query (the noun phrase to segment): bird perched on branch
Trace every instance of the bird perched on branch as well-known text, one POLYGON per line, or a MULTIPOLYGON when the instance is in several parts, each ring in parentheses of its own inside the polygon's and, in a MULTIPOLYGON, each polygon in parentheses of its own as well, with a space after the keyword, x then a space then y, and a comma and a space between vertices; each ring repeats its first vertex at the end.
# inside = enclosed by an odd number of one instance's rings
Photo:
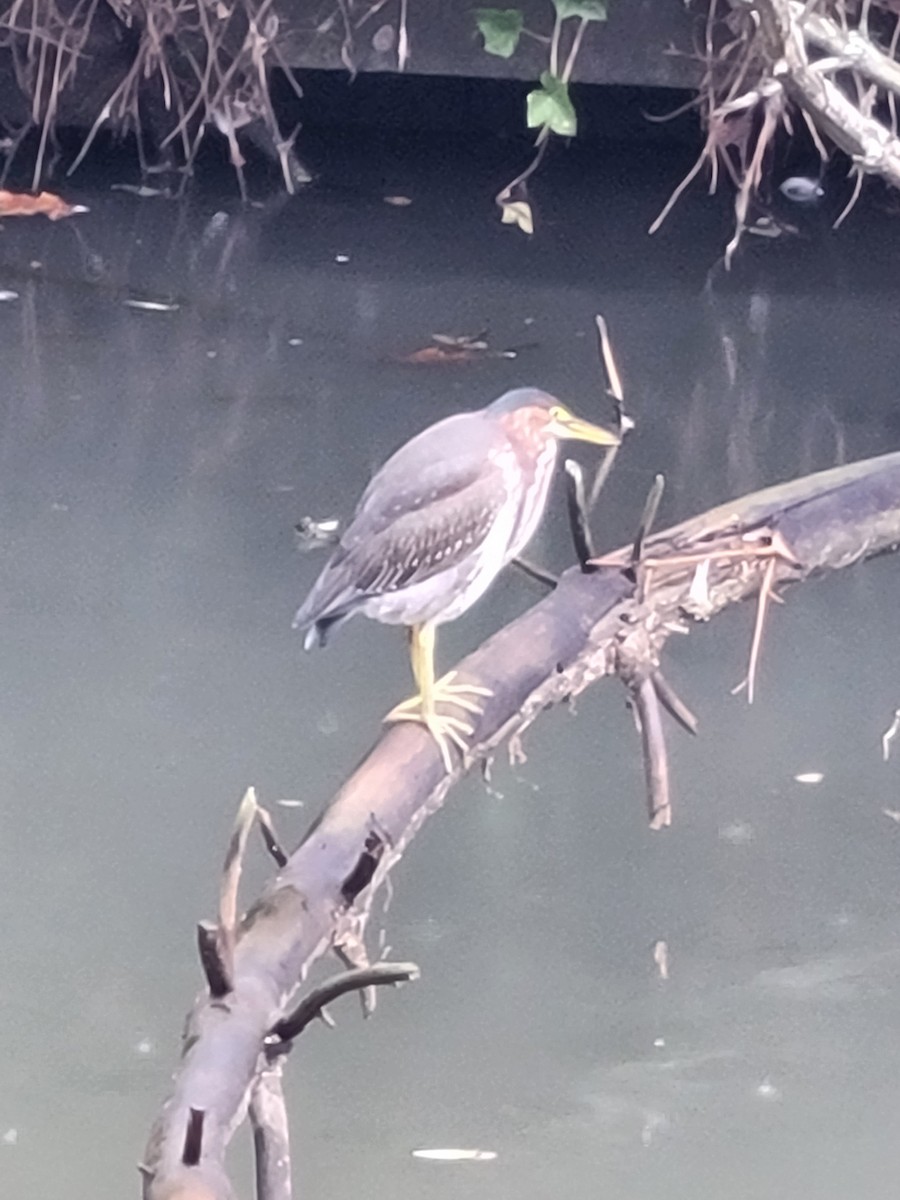
POLYGON ((387 624, 402 624, 410 629, 411 662, 418 694, 389 712, 386 721, 413 720, 424 723, 438 743, 446 770, 452 770, 451 745, 465 752, 473 727, 462 715, 480 713, 488 689, 456 680, 455 671, 435 681, 434 656, 436 626, 462 615, 486 590, 499 572, 524 549, 542 518, 558 455, 558 442, 567 438, 610 447, 620 441, 617 434, 578 418, 553 396, 532 387, 509 391, 483 410, 454 415, 433 425, 402 446, 372 478, 335 550, 294 619, 294 627, 308 631, 305 645, 324 644, 328 632, 358 612, 387 624))

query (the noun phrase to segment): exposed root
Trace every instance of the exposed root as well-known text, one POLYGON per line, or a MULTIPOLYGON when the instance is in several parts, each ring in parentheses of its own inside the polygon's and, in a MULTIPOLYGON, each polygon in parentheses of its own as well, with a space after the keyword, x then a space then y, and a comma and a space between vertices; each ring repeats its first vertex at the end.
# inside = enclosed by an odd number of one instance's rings
POLYGON ((245 195, 239 130, 279 163, 288 193, 310 178, 292 150, 295 133, 285 139, 273 109, 269 85, 272 68, 280 67, 293 82, 279 49, 279 21, 273 0, 234 0, 226 6, 216 0, 75 0, 74 7, 61 0, 16 0, 0 20, 0 48, 10 51, 19 88, 29 101, 29 120, 12 134, 14 152, 33 129, 41 132, 31 181, 36 190, 51 168, 60 113, 66 103, 73 104, 72 89, 79 75, 104 50, 117 56, 108 76, 110 88, 68 173, 80 166, 101 128, 136 136, 142 168, 147 169, 146 139, 169 152, 170 164, 188 175, 205 132, 213 126, 227 139, 231 162, 245 195), (121 46, 133 47, 127 58, 121 46))
POLYGON ((864 2, 855 29, 849 25, 847 7, 841 0, 806 3, 801 0, 709 0, 701 56, 707 67, 697 104, 707 136, 699 157, 648 230, 656 233, 690 183, 708 166, 710 194, 717 191, 721 169, 735 185, 735 230, 723 257, 727 270, 746 230, 754 231, 755 216, 766 218, 768 175, 780 126, 790 138, 795 114, 801 115, 823 164, 835 146, 849 155, 856 178, 853 194, 835 223, 837 228, 853 208, 861 190, 863 174, 876 174, 900 188, 900 140, 897 135, 896 101, 900 91, 900 63, 896 62, 900 20, 884 8, 874 12, 864 2))

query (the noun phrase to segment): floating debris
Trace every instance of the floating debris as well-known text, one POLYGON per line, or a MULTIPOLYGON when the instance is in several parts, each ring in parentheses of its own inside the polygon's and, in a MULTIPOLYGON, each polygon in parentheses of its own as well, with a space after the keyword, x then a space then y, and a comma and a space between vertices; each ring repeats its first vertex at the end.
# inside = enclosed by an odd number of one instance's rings
POLYGON ((818 179, 799 176, 792 176, 782 182, 779 186, 779 191, 789 200, 795 203, 809 205, 816 204, 824 195, 824 189, 818 179))
POLYGON ((383 197, 384 202, 389 205, 395 207, 409 207, 413 202, 410 197, 403 195, 388 195, 383 197))
POLYGON ((0 289, 0 302, 9 302, 14 301, 19 298, 19 293, 12 290, 0 289))
POLYGON ((4 1145, 15 1146, 18 1141, 18 1130, 14 1126, 5 1131, 0 1139, 4 1145))
POLYGON ((896 709, 894 713, 892 723, 882 737, 882 741, 883 761, 888 762, 890 755, 890 744, 896 736, 900 727, 900 709, 896 709))
POLYGON ((745 845, 753 841, 755 837, 755 831, 749 823, 736 821, 720 828, 718 835, 720 839, 734 845, 745 845))
POLYGON ((491 349, 486 339, 486 330, 476 335, 450 335, 437 333, 430 336, 433 344, 404 355, 391 356, 392 360, 408 364, 425 365, 440 365, 466 363, 485 358, 497 358, 514 359, 518 357, 518 350, 510 349, 498 351, 491 349))
MULTIPOLYGON (((388 53, 393 49, 396 38, 396 34, 392 25, 388 24, 383 24, 374 34, 372 40, 372 46, 375 51, 379 53, 388 53)), ((370 11, 370 13, 376 11, 374 7, 370 11)))
POLYGON ((418 1149, 412 1151, 412 1157, 432 1161, 451 1162, 476 1161, 494 1161, 497 1157, 497 1152, 472 1149, 446 1148, 437 1148, 433 1149, 418 1149))
POLYGON ((814 771, 798 774, 794 776, 794 781, 806 785, 814 785, 822 782, 824 778, 824 773, 814 771))
POLYGON ((335 544, 339 540, 340 528, 340 520, 334 517, 321 520, 316 520, 310 517, 304 517, 294 527, 296 544, 299 550, 306 552, 335 544))
POLYGON ((228 227, 229 223, 229 215, 223 211, 217 211, 210 219, 204 229, 202 236, 202 241, 204 245, 208 245, 224 233, 228 227))
POLYGON ((345 264, 350 262, 350 256, 346 254, 336 254, 334 261, 340 264, 345 264))
POLYGON ((43 191, 35 195, 0 189, 0 217, 43 215, 53 221, 90 211, 86 206, 70 204, 57 195, 49 192, 43 191))
POLYGON ((670 1124, 668 1117, 663 1113, 651 1110, 647 1112, 641 1132, 641 1143, 644 1148, 649 1148, 658 1134, 666 1133, 670 1124))
POLYGON ((783 232, 782 228, 770 215, 764 215, 757 219, 756 222, 746 227, 746 233, 753 235, 768 238, 776 238, 781 236, 783 232))
POLYGON ((896 823, 900 825, 900 810, 887 808, 883 808, 881 813, 896 823))
POLYGON ((292 347, 303 345, 303 339, 299 337, 292 337, 288 339, 288 345, 292 347))
POLYGON ((149 198, 158 197, 169 198, 171 194, 167 189, 162 189, 150 187, 145 185, 112 184, 110 190, 131 194, 139 198, 149 198))
POLYGON ((127 298, 122 302, 125 306, 139 311, 158 312, 173 312, 179 310, 180 306, 178 302, 173 301, 151 300, 146 300, 127 298))
POLYGON ((667 941, 663 940, 657 940, 654 945, 653 950, 653 959, 658 971, 659 978, 664 981, 669 980, 669 962, 667 941))
POLYGON ((780 1089, 775 1086, 768 1078, 765 1078, 756 1089, 756 1095, 761 1099, 769 1102, 773 1102, 781 1100, 782 1096, 780 1089))
POLYGON ((276 803, 280 806, 286 808, 299 808, 303 807, 304 803, 302 800, 289 798, 276 800, 276 803))

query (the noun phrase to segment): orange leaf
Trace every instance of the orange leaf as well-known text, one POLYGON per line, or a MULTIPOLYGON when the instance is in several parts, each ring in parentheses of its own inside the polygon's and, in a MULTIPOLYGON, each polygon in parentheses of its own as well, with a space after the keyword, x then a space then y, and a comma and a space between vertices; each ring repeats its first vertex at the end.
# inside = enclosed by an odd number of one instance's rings
POLYGON ((45 191, 35 195, 0 189, 0 218, 14 216, 29 216, 39 214, 45 215, 52 221, 88 211, 85 206, 68 204, 61 197, 45 191))
POLYGON ((485 355, 479 352, 463 347, 454 348, 437 345, 432 345, 405 355, 395 356, 395 361, 411 364, 428 365, 440 365, 470 362, 485 355))

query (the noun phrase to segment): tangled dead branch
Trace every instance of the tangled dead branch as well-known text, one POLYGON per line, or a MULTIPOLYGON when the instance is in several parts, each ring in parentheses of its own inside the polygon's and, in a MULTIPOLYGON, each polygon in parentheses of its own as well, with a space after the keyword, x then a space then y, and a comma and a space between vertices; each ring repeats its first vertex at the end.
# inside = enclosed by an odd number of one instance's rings
POLYGON ((728 267, 745 231, 763 232, 753 225, 755 204, 765 213, 764 183, 779 129, 792 136, 795 118, 803 120, 824 165, 834 147, 846 153, 857 181, 851 199, 835 223, 840 224, 855 203, 865 174, 876 175, 900 189, 900 142, 895 101, 900 91, 900 66, 895 57, 900 36, 900 15, 888 4, 864 0, 860 7, 836 0, 711 0, 706 15, 703 54, 707 71, 698 101, 706 136, 701 154, 649 229, 655 233, 689 183, 708 165, 711 193, 717 190, 720 168, 735 184, 735 229, 724 255, 728 267))
POLYGON ((189 172, 206 129, 216 127, 228 141, 230 157, 244 195, 244 160, 238 131, 279 163, 287 191, 310 178, 292 149, 297 130, 285 138, 274 111, 269 87, 272 68, 279 67, 293 80, 279 49, 279 20, 272 0, 235 0, 227 5, 217 0, 15 0, 0 20, 0 48, 10 53, 18 86, 28 103, 27 115, 11 133, 12 152, 7 159, 7 170, 19 146, 34 129, 41 133, 31 181, 36 190, 48 171, 61 111, 72 90, 104 48, 110 51, 102 81, 103 93, 91 128, 69 172, 80 164, 101 128, 136 136, 143 169, 148 167, 145 140, 149 124, 154 142, 171 156, 172 164, 189 172), (130 47, 126 54, 111 47, 130 47))
MULTIPOLYGON (((288 1001, 312 963, 330 951, 359 958, 375 895, 425 820, 441 806, 454 782, 511 734, 518 734, 547 709, 605 677, 617 676, 627 685, 640 715, 653 825, 667 825, 671 813, 660 704, 693 730, 693 719, 659 674, 659 661, 666 639, 689 619, 706 620, 729 604, 896 549, 900 541, 900 459, 897 453, 801 479, 727 504, 606 557, 567 571, 549 596, 459 664, 460 676, 490 689, 490 697, 476 721, 471 752, 452 774, 446 774, 437 745, 425 729, 409 724, 391 726, 288 858, 276 850, 279 871, 250 910, 224 937, 207 937, 207 945, 227 947, 219 969, 213 972, 189 1015, 174 1085, 154 1124, 143 1161, 144 1200, 235 1200, 225 1167, 225 1151, 235 1129, 249 1112, 257 1143, 259 1200, 290 1200, 290 1172, 276 1167, 288 1161, 284 1106, 273 1056, 286 1029, 292 1037, 321 1007, 329 993, 314 993, 285 1025, 288 1001), (227 980, 225 994, 214 993, 227 980)), ((237 866, 255 801, 243 805, 228 857, 220 901, 220 923, 232 923, 237 866)), ((410 963, 356 976, 354 987, 415 976, 410 963)), ((332 990, 342 992, 349 981, 337 979, 332 990)))

